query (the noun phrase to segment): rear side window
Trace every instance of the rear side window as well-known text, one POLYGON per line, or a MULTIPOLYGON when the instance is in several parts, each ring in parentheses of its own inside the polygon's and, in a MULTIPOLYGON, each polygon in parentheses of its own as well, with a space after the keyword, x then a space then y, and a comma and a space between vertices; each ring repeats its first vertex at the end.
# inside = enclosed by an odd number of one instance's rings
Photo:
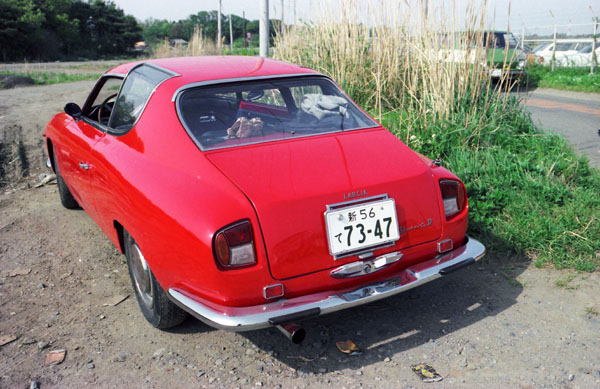
POLYGON ((130 72, 125 81, 121 91, 115 103, 110 120, 109 127, 121 132, 130 130, 133 126, 141 114, 154 89, 162 82, 172 76, 168 73, 147 65, 141 65, 130 72))
POLYGON ((379 126, 364 113, 331 81, 323 77, 304 76, 290 78, 236 82, 190 88, 182 92, 177 99, 177 109, 181 120, 190 136, 202 150, 206 150, 258 143, 373 127, 379 126))

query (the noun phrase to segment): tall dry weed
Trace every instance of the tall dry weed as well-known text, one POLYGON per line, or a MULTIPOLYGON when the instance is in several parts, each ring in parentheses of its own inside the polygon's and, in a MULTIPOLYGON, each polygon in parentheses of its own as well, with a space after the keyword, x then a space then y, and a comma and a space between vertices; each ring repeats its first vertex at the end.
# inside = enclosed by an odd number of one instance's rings
POLYGON ((168 39, 164 40, 153 49, 151 56, 153 58, 165 58, 172 57, 193 56, 216 55, 220 53, 214 42, 208 39, 203 36, 202 29, 198 26, 196 26, 186 47, 179 44, 171 45, 168 39))
MULTIPOLYGON (((446 119, 457 106, 456 101, 476 100, 491 92, 486 47, 483 32, 487 30, 487 0, 473 0, 469 2, 463 15, 458 15, 453 2, 449 8, 440 2, 426 14, 422 1, 379 0, 375 1, 348 0, 326 1, 322 0, 319 4, 320 17, 313 24, 290 28, 288 33, 275 37, 274 57, 313 68, 331 77, 343 86, 346 91, 357 100, 375 110, 381 118, 381 110, 400 109, 406 112, 404 125, 410 130, 416 121, 425 116, 435 119, 446 119)), ((479 103, 460 108, 466 110, 465 120, 477 120, 483 117, 475 111, 482 108, 479 103)))

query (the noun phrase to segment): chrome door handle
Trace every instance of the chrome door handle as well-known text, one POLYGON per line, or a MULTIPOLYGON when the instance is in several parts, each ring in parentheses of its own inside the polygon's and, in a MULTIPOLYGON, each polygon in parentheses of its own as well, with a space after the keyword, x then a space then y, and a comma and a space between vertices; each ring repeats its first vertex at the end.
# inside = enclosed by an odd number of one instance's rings
POLYGON ((83 162, 79 162, 79 167, 84 170, 88 170, 89 168, 88 164, 83 162))

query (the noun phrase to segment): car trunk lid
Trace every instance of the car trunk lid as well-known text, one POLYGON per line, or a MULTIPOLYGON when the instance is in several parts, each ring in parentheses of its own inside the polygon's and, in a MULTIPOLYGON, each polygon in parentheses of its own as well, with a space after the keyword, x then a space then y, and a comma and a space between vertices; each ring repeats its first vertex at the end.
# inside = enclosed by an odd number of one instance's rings
POLYGON ((441 235, 441 219, 435 183, 429 167, 413 152, 384 128, 347 132, 212 151, 206 154, 210 161, 228 177, 250 200, 257 213, 272 275, 278 279, 285 279, 330 268, 356 260, 356 255, 337 260, 330 254, 324 214, 328 205, 342 203, 350 198, 357 198, 386 195, 394 199, 401 237, 390 250, 396 250, 435 240, 441 235))

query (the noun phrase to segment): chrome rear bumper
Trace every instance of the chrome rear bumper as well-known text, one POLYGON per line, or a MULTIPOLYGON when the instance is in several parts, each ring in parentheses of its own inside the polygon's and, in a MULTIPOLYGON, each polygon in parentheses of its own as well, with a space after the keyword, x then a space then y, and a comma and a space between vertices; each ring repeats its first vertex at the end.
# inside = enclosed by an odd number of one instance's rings
POLYGON ((466 244, 452 251, 409 267, 388 280, 363 286, 347 292, 332 291, 288 299, 284 299, 271 303, 247 307, 233 307, 217 306, 213 303, 202 303, 200 299, 188 297, 180 291, 172 288, 167 291, 173 302, 200 320, 211 326, 222 329, 236 331, 243 331, 254 330, 305 318, 317 316, 361 305, 392 296, 433 280, 473 263, 483 257, 485 253, 485 247, 477 241, 469 237, 466 244))

